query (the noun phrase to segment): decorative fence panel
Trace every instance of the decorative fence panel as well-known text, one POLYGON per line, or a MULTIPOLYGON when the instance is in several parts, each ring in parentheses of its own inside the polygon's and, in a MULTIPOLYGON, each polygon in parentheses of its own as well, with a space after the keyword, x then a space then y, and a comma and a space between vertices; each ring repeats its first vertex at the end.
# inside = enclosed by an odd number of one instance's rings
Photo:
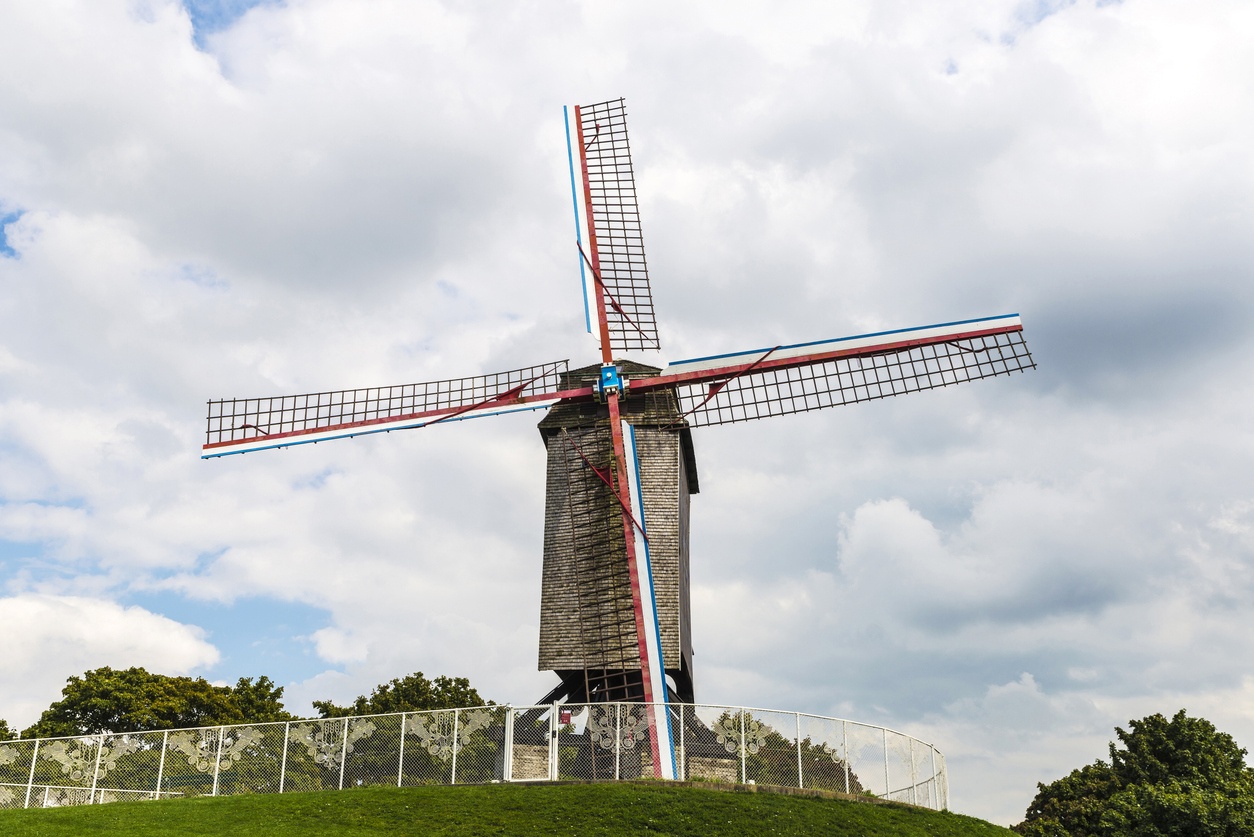
MULTIPOLYGON (((472 784, 566 780, 624 780, 655 776, 651 730, 655 715, 645 703, 595 703, 520 707, 498 706, 148 732, 0 742, 0 808, 53 807, 169 797, 332 790, 374 785, 472 784)), ((663 764, 661 774, 683 780, 789 786, 869 795, 936 809, 948 807, 948 784, 944 756, 933 746, 897 731, 836 718, 740 707, 672 703, 656 716, 667 720, 674 747, 674 764, 663 764)))

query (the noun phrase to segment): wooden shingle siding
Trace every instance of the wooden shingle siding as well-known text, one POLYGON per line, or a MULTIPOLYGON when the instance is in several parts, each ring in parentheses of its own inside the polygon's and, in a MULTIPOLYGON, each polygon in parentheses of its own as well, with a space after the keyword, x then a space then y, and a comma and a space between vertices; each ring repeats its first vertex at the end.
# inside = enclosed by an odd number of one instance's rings
POLYGON ((549 438, 542 598, 539 669, 624 668, 640 666, 621 514, 615 497, 579 454, 580 450, 597 467, 607 467, 612 460, 612 443, 608 426, 565 430, 549 438))
POLYGON ((640 486, 644 506, 643 513, 660 630, 663 661, 670 668, 679 668, 681 595, 680 574, 680 507, 677 502, 679 477, 679 456, 678 433, 672 430, 636 426, 637 449, 640 460, 640 486))
MULTIPOLYGON (((608 487, 584 461, 584 456, 597 468, 609 467, 613 459, 607 409, 597 404, 558 404, 538 425, 547 447, 546 509, 541 602, 539 670, 640 667, 620 506, 608 487)), ((691 445, 673 393, 661 392, 622 401, 622 415, 635 429, 644 517, 662 642, 663 662, 670 671, 692 666, 688 574, 688 495, 696 486, 691 445)), ((599 366, 569 372, 571 387, 596 379, 599 366)), ((622 362, 624 375, 653 375, 658 371, 652 367, 622 362)))

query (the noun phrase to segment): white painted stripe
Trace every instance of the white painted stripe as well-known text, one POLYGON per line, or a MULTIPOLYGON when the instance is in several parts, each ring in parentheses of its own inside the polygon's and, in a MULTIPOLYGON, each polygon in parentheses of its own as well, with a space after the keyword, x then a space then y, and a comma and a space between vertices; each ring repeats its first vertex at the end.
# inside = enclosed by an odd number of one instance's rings
POLYGON ((278 438, 257 437, 203 451, 201 459, 216 458, 229 455, 300 445, 406 429, 415 429, 434 424, 547 408, 561 400, 556 398, 504 407, 498 406, 480 408, 451 417, 426 417, 418 419, 402 419, 352 428, 342 428, 278 438))
MULTIPOLYGON (((1021 326, 1020 315, 1014 314, 869 334, 779 347, 767 359, 772 361, 828 352, 868 348, 910 340, 937 338, 973 331, 1021 326)), ((663 375, 676 374, 735 366, 754 361, 770 351, 769 347, 754 350, 672 362, 664 370, 663 375)))
POLYGON ((636 568, 641 590, 641 602, 646 633, 647 664, 653 693, 649 709, 653 728, 658 731, 659 763, 664 779, 674 779, 676 774, 674 742, 668 706, 669 697, 666 682, 660 635, 660 628, 648 545, 643 533, 647 531, 634 428, 624 420, 622 424, 629 486, 639 528, 634 526, 636 568))

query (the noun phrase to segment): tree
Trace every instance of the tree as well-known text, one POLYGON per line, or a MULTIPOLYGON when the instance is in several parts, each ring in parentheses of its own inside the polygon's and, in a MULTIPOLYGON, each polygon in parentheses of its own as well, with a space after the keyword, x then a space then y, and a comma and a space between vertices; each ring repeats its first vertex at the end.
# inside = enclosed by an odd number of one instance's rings
POLYGON ((11 740, 17 738, 17 733, 10 730, 8 723, 5 719, 0 719, 0 741, 11 740))
POLYGON ((231 699, 240 718, 249 723, 290 720, 293 716, 284 709, 281 700, 284 688, 276 686, 268 676, 259 676, 254 683, 254 678, 239 678, 236 685, 231 691, 231 699))
POLYGON ((1183 709, 1169 720, 1159 713, 1131 723, 1129 731, 1116 727, 1119 744, 1110 743, 1110 764, 1099 760, 1049 784, 1038 784, 1038 793, 1015 832, 1036 837, 1153 837, 1173 835, 1254 835, 1254 772, 1244 764, 1245 750, 1238 747, 1230 735, 1220 732, 1206 719, 1188 717, 1183 709))
POLYGON ((350 706, 339 706, 328 700, 312 702, 314 707, 322 718, 470 707, 496 704, 492 701, 484 700, 470 684, 467 678, 452 678, 439 676, 432 681, 427 679, 421 671, 401 678, 397 678, 376 687, 369 697, 359 696, 350 706))
POLYGON ((1203 788, 1218 789, 1239 781, 1248 774, 1243 760, 1247 750, 1238 747, 1231 735, 1219 731, 1206 719, 1187 717, 1182 709, 1169 722, 1161 713, 1130 722, 1131 732, 1116 727, 1116 733, 1125 749, 1119 750, 1113 742, 1110 746, 1111 766, 1122 785, 1163 784, 1173 780, 1203 788))
POLYGON ((75 736, 105 732, 117 733, 290 719, 280 702, 283 690, 266 677, 240 679, 235 687, 214 686, 202 678, 174 677, 151 673, 140 667, 118 670, 105 667, 68 678, 60 700, 52 704, 34 725, 23 731, 23 737, 75 736))
POLYGON ((1100 820, 1109 799, 1119 788, 1118 781, 1109 765, 1099 760, 1087 765, 1048 785, 1038 783, 1038 794, 1027 810, 1025 821, 1014 828, 1021 833, 1048 837, 1097 834, 1100 820))

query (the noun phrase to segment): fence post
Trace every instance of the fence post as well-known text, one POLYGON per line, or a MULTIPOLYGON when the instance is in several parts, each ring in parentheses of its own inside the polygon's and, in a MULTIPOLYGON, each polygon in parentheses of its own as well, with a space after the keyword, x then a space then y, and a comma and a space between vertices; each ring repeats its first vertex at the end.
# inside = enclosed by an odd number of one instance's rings
POLYGON ((162 748, 156 785, 156 799, 160 800, 163 780, 164 763, 166 756, 168 742, 169 730, 164 730, 163 735, 161 748, 162 748))
POLYGON ((36 738, 31 761, 31 765, 28 778, 28 784, 25 802, 23 807, 28 809, 33 786, 33 779, 37 760, 37 756, 41 740, 42 739, 36 738))
POLYGON ((549 781, 556 781, 558 773, 556 764, 557 758, 557 740, 559 727, 557 722, 559 710, 558 704, 555 700, 550 708, 549 741, 549 781))
POLYGON ((932 780, 931 785, 932 791, 929 795, 929 801, 933 801, 934 796, 934 803, 932 806, 935 810, 941 810, 940 799, 940 780, 936 768, 935 749, 934 745, 929 745, 932 780))
POLYGON ((911 777, 911 800, 912 804, 917 804, 917 772, 915 760, 915 756, 914 737, 909 737, 910 749, 911 777))
POLYGON ((615 762, 615 780, 621 779, 621 735, 622 703, 615 703, 615 738, 614 742, 615 762))
POLYGON ((458 737, 459 731, 459 709, 454 708, 454 717, 452 747, 451 778, 450 785, 456 785, 457 758, 459 747, 458 737))
POLYGON ((99 769, 100 764, 105 741, 105 734, 101 733, 96 755, 95 763, 93 771, 93 777, 91 790, 91 794, 89 798, 89 804, 95 804, 95 795, 98 783, 99 769))
POLYGON ((402 787, 404 751, 407 713, 402 712, 399 747, 397 787, 402 787))
POLYGON ((679 768, 678 772, 680 780, 686 780, 687 755, 686 749, 685 734, 684 704, 679 704, 680 736, 680 751, 679 768))
POLYGON ((888 751, 887 732, 886 728, 881 727, 882 733, 884 770, 885 784, 885 798, 889 797, 891 793, 891 788, 889 776, 889 766, 888 751))
POLYGON ((223 746, 225 730, 223 725, 219 730, 218 742, 215 755, 215 762, 212 792, 212 796, 216 796, 219 788, 219 782, 221 753, 223 746))
POLYGON ((514 743, 514 728, 515 712, 512 705, 507 708, 505 732, 503 776, 503 780, 507 782, 512 782, 513 751, 514 743))
POLYGON ((340 766, 338 787, 339 791, 343 789, 343 781, 345 769, 349 728, 349 718, 345 717, 342 735, 342 740, 340 760, 340 766))
POLYGON ((852 793, 850 786, 850 759, 848 747, 848 720, 842 720, 842 747, 844 766, 844 789, 846 793, 852 793))
POLYGON ((745 717, 746 711, 742 708, 739 713, 740 717, 740 736, 741 784, 745 784, 747 779, 746 772, 746 758, 745 735, 745 717))
POLYGON ((798 788, 804 789, 804 784, 802 762, 802 749, 801 738, 800 717, 800 713, 794 713, 796 721, 797 764, 798 772, 798 788))
POLYGON ((290 721, 286 721, 282 736, 282 751, 280 777, 278 791, 281 795, 284 791, 285 783, 286 764, 288 756, 288 752, 290 729, 290 721))

